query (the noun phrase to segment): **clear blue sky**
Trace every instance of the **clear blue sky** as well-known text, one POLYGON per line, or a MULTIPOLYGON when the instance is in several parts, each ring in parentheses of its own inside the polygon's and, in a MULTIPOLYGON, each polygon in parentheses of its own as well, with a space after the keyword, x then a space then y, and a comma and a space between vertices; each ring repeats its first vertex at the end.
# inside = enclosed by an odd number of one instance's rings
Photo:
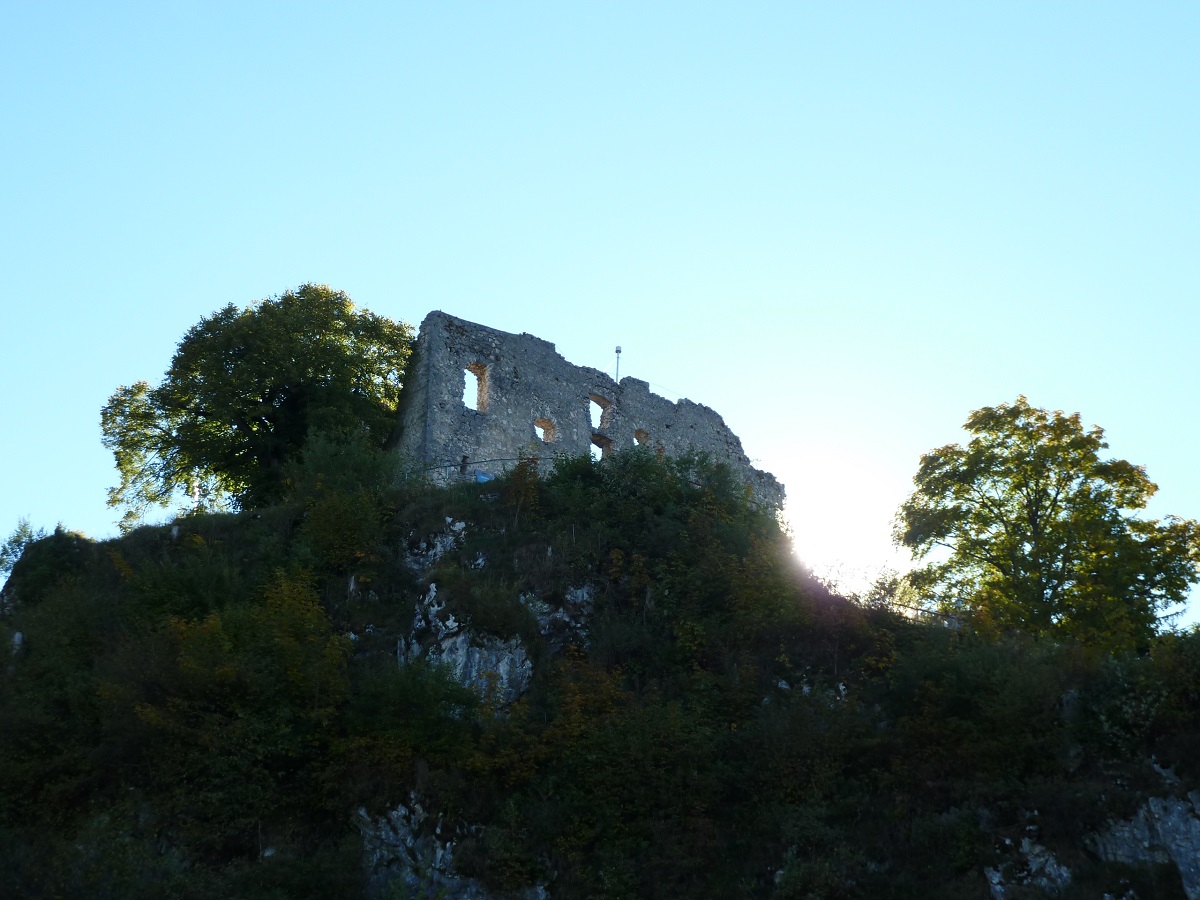
POLYGON ((0 258, 6 282, 0 326, 0 528, 6 535, 20 517, 109 536, 116 516, 103 505, 113 466, 99 442, 99 409, 117 385, 159 379, 186 328, 225 303, 249 303, 309 280, 330 283, 373 311, 416 323, 434 307, 508 331, 529 331, 554 342, 570 361, 606 368, 621 343, 622 371, 716 408, 741 437, 749 455, 786 482, 799 554, 818 569, 859 570, 891 562, 890 520, 924 451, 959 439, 967 412, 1026 394, 1035 405, 1076 411, 1107 430, 1113 454, 1144 465, 1162 489, 1150 512, 1200 518, 1196 347, 1200 274, 1199 5, 1180 3, 599 4, 9 3, 0 6, 0 258))

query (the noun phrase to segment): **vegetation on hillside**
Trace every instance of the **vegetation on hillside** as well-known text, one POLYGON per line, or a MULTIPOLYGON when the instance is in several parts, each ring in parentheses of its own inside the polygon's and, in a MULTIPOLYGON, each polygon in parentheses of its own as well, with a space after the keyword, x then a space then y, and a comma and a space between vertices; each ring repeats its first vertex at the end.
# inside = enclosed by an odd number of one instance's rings
MULTIPOLYGON (((1164 634, 1143 654, 1114 655, 1018 632, 985 636, 920 623, 832 596, 799 569, 774 516, 751 505, 727 471, 702 459, 670 460, 645 451, 558 461, 538 479, 532 459, 498 482, 437 488, 398 480, 388 458, 369 442, 315 437, 289 466, 285 502, 235 514, 196 514, 99 544, 61 530, 28 546, 4 591, 3 640, 22 634, 0 688, 0 891, 7 896, 339 898, 362 893, 361 840, 351 824, 356 808, 378 816, 415 796, 462 830, 455 865, 497 895, 544 883, 555 897, 962 897, 982 889, 981 870, 1033 828, 1052 847, 1133 809, 1148 790, 1161 790, 1149 754, 1193 785, 1200 776, 1200 634, 1164 634), (395 649, 429 580, 459 618, 500 637, 520 636, 535 663, 532 686, 512 708, 501 712, 432 664, 396 664, 395 649), (555 654, 520 597, 535 595, 553 605, 582 583, 596 591, 588 637, 555 654), (467 522, 464 541, 421 575, 404 564, 405 553, 447 523, 467 522)), ((1179 896, 1172 874, 1106 865, 1076 852, 1074 897, 1127 880, 1145 897, 1179 896)))
MULTIPOLYGON (((362 830, 403 809, 429 811, 462 879, 498 898, 542 887, 555 897, 959 898, 987 893, 987 869, 1003 870, 1032 839, 1074 873, 1059 897, 1182 897, 1175 868, 1104 863, 1080 839, 1132 814, 1147 799, 1200 786, 1200 632, 1160 632, 1156 616, 1195 579, 1197 525, 1132 519, 1154 487, 1136 465, 1098 459, 1103 433, 1019 402, 972 414, 973 442, 926 455, 897 536, 920 553, 942 544, 949 558, 854 602, 834 595, 799 567, 774 512, 756 506, 728 469, 700 456, 669 458, 641 447, 604 458, 524 459, 501 480, 438 487, 403 475, 389 447, 411 330, 354 308, 344 294, 308 284, 246 311, 228 306, 188 331, 162 385, 117 389, 102 421, 122 481, 110 498, 127 509, 122 537, 98 543, 59 527, 49 536, 22 522, 0 550, 0 648, 0 896, 119 898, 290 898, 442 895, 448 886, 410 866, 408 881, 368 871, 362 830), (438 607, 481 639, 521 647, 533 666, 529 687, 511 704, 408 644, 436 588, 438 607), (192 508, 168 524, 136 527, 142 509, 189 493, 192 508), (585 592, 587 619, 552 635, 543 621, 585 592), (898 591, 940 614, 914 620, 894 599, 898 591)), ((1038 896, 1028 883, 1009 896, 1038 896)))

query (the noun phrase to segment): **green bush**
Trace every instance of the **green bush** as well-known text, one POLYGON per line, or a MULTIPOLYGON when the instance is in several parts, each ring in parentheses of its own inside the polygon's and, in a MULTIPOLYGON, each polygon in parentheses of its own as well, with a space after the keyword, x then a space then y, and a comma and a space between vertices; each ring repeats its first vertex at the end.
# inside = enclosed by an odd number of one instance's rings
MULTIPOLYGON (((1048 846, 1072 846, 1080 833, 1132 812, 1162 782, 1145 757, 1172 764, 1191 788, 1200 756, 1200 632, 1162 636, 1147 656, 1110 657, 1024 636, 981 637, 903 619, 835 597, 802 573, 774 516, 754 506, 726 470, 699 457, 673 461, 645 451, 561 460, 486 485, 397 482, 387 460, 347 439, 316 436, 290 468, 288 502, 236 515, 195 515, 98 544, 62 531, 28 545, 14 569, 0 633, 25 638, 0 680, 0 893, 15 896, 317 897, 358 895, 364 888, 352 815, 360 806, 379 816, 415 794, 454 836, 456 866, 501 895, 544 882, 555 897, 956 897, 987 891, 980 871, 997 860, 997 843, 1035 827, 1048 846), (435 664, 396 661, 396 643, 408 637, 416 597, 432 580, 456 616, 481 633, 520 637, 535 663, 533 685, 509 710, 485 715, 476 696, 435 664), (595 604, 586 626, 555 654, 520 597, 531 593, 551 606, 586 584, 595 604), (408 571, 404 552, 449 525, 466 521, 461 542, 429 572, 408 571)), ((1120 872, 1071 857, 1084 883, 1115 891, 1120 872)))

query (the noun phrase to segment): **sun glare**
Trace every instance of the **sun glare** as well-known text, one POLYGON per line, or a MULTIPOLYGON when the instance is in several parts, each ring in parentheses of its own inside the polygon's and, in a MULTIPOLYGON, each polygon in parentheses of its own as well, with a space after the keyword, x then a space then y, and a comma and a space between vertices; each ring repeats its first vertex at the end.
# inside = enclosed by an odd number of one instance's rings
POLYGON ((793 456, 790 466, 776 473, 787 487, 786 521, 791 529, 796 555, 816 576, 846 592, 863 592, 885 568, 903 572, 912 566, 907 552, 891 545, 892 520, 909 487, 906 476, 880 468, 877 463, 836 446, 815 446, 793 456))

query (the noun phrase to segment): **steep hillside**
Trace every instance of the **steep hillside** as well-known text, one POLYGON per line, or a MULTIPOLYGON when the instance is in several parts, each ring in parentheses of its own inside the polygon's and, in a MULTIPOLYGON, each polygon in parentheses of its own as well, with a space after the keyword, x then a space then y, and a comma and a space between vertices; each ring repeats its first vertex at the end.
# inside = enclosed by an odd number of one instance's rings
POLYGON ((288 503, 238 515, 192 516, 100 544, 62 531, 29 546, 4 590, 0 628, 11 651, 0 688, 0 890, 4 896, 171 897, 976 897, 1184 897, 1200 893, 1200 635, 1166 635, 1148 656, 1115 658, 1015 636, 985 640, 833 596, 796 567, 787 537, 719 465, 637 451, 544 464, 529 459, 503 480, 436 489, 399 480, 383 455, 326 443, 290 471, 288 503))

